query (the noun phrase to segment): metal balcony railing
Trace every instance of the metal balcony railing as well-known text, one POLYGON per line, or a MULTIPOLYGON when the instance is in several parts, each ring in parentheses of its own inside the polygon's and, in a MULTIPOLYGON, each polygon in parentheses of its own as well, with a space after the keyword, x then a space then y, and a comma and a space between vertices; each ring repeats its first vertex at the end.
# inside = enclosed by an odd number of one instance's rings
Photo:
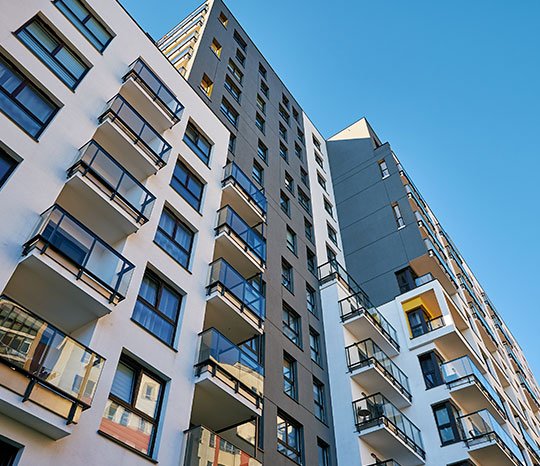
POLYGON ((224 169, 224 177, 221 185, 225 186, 230 180, 236 186, 244 192, 244 193, 255 206, 265 215, 267 210, 267 201, 264 189, 258 188, 240 168, 233 162, 229 162, 224 169))
POLYGON ((380 461, 373 463, 367 466, 402 466, 396 461, 391 459, 391 460, 380 461))

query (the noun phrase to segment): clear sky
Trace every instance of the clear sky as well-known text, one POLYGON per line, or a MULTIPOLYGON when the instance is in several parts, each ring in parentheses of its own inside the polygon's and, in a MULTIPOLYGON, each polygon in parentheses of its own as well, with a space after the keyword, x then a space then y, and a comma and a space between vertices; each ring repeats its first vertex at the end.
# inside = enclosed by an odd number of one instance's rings
MULTIPOLYGON (((540 151, 537 139, 540 134, 540 2, 536 0, 458 0, 450 2, 427 0, 332 0, 230 0, 226 3, 325 137, 329 136, 365 115, 383 141, 388 141, 475 273, 522 346, 538 379, 540 375, 540 285, 535 283, 540 261, 540 151)), ((203 0, 122 0, 123 4, 145 30, 155 38, 160 37, 203 0)))

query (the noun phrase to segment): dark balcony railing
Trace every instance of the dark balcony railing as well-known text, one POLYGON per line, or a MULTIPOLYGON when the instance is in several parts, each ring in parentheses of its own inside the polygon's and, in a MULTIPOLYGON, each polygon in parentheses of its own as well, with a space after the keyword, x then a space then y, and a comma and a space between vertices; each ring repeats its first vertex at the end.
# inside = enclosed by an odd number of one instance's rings
POLYGON ((262 464, 247 453, 241 450, 231 443, 205 427, 200 426, 191 429, 186 432, 186 450, 183 466, 207 466, 209 460, 210 465, 217 464, 221 466, 262 466, 262 464))
POLYGON ((353 402, 353 406, 356 426, 359 433, 365 430, 379 425, 383 425, 389 429, 402 441, 423 458, 425 458, 425 453, 421 433, 419 429, 397 408, 381 394, 377 393, 360 399, 353 402))
POLYGON ((266 261, 266 239, 255 229, 251 227, 228 205, 218 211, 218 221, 216 229, 216 234, 223 232, 233 236, 244 245, 245 248, 257 256, 261 265, 264 265, 266 261))
POLYGON ((537 408, 540 407, 540 399, 539 397, 525 376, 520 372, 518 372, 517 375, 521 385, 525 390, 528 394, 531 399, 534 400, 534 403, 537 408))
POLYGON ((417 325, 411 325, 411 334, 412 334, 411 338, 416 338, 436 330, 445 326, 444 317, 442 315, 430 319, 424 322, 417 325))
POLYGON ((265 317, 265 298, 261 292, 251 283, 247 280, 223 259, 218 259, 210 265, 210 277, 207 289, 208 295, 216 290, 222 294, 230 294, 236 300, 241 312, 245 310, 249 311, 250 317, 256 324, 260 326, 265 317))
POLYGON ((491 327, 486 320, 484 316, 482 311, 477 307, 473 305, 472 308, 474 316, 480 323, 481 325, 494 343, 497 347, 499 343, 496 337, 494 332, 491 327))
POLYGON ((172 92, 145 63, 140 57, 130 65, 127 73, 123 77, 124 83, 127 79, 132 78, 144 88, 152 97, 155 102, 159 105, 161 109, 165 111, 174 123, 180 120, 184 107, 172 92))
POLYGON ((412 400, 408 378, 388 356, 370 338, 346 347, 347 362, 349 371, 353 372, 357 369, 371 365, 375 365, 391 382, 408 400, 412 400))
POLYGON ((373 463, 367 466, 402 466, 396 461, 391 459, 391 460, 380 461, 373 463))
MULTIPOLYGON (((72 403, 67 419, 71 423, 78 407, 85 409, 90 407, 105 361, 102 357, 23 307, 5 296, 0 296, 0 362, 28 378, 28 384, 22 396, 24 401, 31 398, 32 392, 36 385, 47 388, 72 403)), ((41 395, 40 401, 45 407, 54 411, 54 401, 47 407, 47 399, 41 395)), ((10 377, 0 384, 10 387, 10 377)))
POLYGON ((486 443, 496 442, 508 455, 512 457, 515 463, 519 465, 524 465, 522 454, 519 448, 510 436, 497 422, 487 410, 482 410, 473 413, 464 415, 460 417, 465 438, 465 441, 468 447, 480 445, 486 443))
POLYGON ((244 389, 251 390, 257 397, 262 397, 263 393, 264 377, 264 372, 263 368, 251 355, 235 345, 229 340, 215 329, 211 328, 203 332, 200 336, 200 343, 199 356, 197 367, 204 367, 210 365, 224 374, 231 380, 244 389))
POLYGON ((80 149, 78 159, 67 171, 69 178, 78 172, 88 179, 101 190, 113 201, 119 205, 139 224, 143 224, 148 221, 156 198, 145 187, 96 142, 92 140, 80 149))
POLYGON ((130 139, 148 155, 156 165, 160 168, 166 164, 171 151, 171 145, 166 142, 158 133, 121 95, 116 95, 107 104, 105 111, 100 115, 99 120, 100 123, 108 119, 118 124, 130 139))
POLYGON ((424 241, 425 245, 431 256, 436 258, 437 261, 455 288, 458 289, 458 284, 457 286, 456 278, 454 272, 450 268, 445 257, 444 258, 442 254, 429 238, 425 238, 424 241))
POLYGON ((58 205, 54 205, 42 214, 38 227, 30 240, 26 242, 23 248, 23 255, 26 255, 34 249, 38 249, 41 254, 49 254, 51 250, 55 259, 60 259, 65 262, 64 267, 86 283, 102 294, 112 303, 116 303, 124 299, 134 269, 134 265, 58 205))
POLYGON ((258 188, 240 168, 233 162, 229 162, 224 169, 224 177, 222 183, 223 187, 231 180, 238 188, 242 190, 252 203, 260 210, 263 215, 265 215, 267 210, 267 201, 264 189, 258 188))
POLYGON ((522 426, 521 422, 519 422, 521 432, 530 455, 532 457, 534 465, 540 464, 540 447, 537 443, 526 430, 522 426))

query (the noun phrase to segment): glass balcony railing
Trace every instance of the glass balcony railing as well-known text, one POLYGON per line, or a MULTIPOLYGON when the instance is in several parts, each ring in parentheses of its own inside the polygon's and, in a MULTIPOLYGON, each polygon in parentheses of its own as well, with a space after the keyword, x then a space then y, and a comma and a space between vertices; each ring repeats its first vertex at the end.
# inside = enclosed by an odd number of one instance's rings
POLYGON ((225 167, 224 171, 223 186, 225 186, 228 181, 231 181, 244 192, 249 199, 263 214, 266 214, 267 208, 267 201, 264 189, 258 188, 240 168, 233 162, 229 162, 225 167))
POLYGON ((121 95, 116 95, 107 104, 105 111, 100 115, 99 120, 100 123, 108 119, 118 124, 128 137, 149 156, 156 165, 160 168, 166 164, 171 151, 171 145, 166 142, 159 134, 121 95))
POLYGON ((176 123, 180 120, 184 107, 172 92, 145 63, 140 57, 130 65, 127 73, 123 77, 124 83, 127 79, 132 78, 144 88, 152 97, 155 102, 168 114, 172 121, 176 123))
POLYGON ((540 463, 540 447, 537 442, 536 442, 522 425, 519 421, 520 430, 523 436, 525 443, 530 454, 533 458, 533 462, 540 463))
POLYGON ((251 283, 247 280, 223 259, 218 259, 210 265, 210 275, 209 284, 207 288, 209 294, 217 288, 221 294, 229 293, 236 299, 241 310, 246 309, 252 313, 259 324, 265 317, 265 298, 259 290, 251 283))
POLYGON ((421 322, 415 325, 410 324, 411 334, 411 338, 416 338, 436 330, 445 326, 444 316, 440 315, 442 316, 437 316, 423 322, 421 322))
POLYGON ((227 440, 223 439, 217 434, 204 427, 200 426, 187 431, 186 450, 183 466, 206 466, 210 465, 231 466, 262 466, 262 463, 258 461, 247 453, 241 450, 227 440))
POLYGON ((367 466, 401 466, 397 461, 393 460, 388 460, 384 461, 380 461, 373 463, 367 466))
POLYGON ((142 224, 148 221, 156 198, 135 178, 96 142, 92 140, 80 149, 78 159, 68 170, 68 177, 78 173, 90 180, 116 203, 120 205, 136 222, 142 224))
POLYGON ((415 278, 414 282, 416 287, 419 287, 434 280, 434 278, 432 274, 431 273, 427 273, 419 277, 415 278))
POLYGON ((498 341, 491 327, 488 323, 484 316, 482 311, 477 307, 476 306, 472 306, 474 316, 480 323, 486 332, 496 345, 498 345, 498 341))
MULTIPOLYGON (((31 393, 36 384, 48 389, 73 403, 70 416, 75 414, 75 410, 79 405, 83 409, 90 407, 103 367, 105 360, 99 355, 5 296, 0 296, 0 361, 15 371, 24 375, 28 380, 28 385, 22 394, 27 399, 32 399, 31 393)), ((50 406, 47 405, 47 398, 41 395, 39 402, 54 411, 57 404, 52 401, 50 406)), ((11 376, 1 383, 14 391, 10 384, 15 381, 11 376)))
POLYGON ((216 235, 224 231, 232 235, 237 239, 244 244, 247 249, 257 256, 262 266, 266 261, 266 240, 258 231, 251 227, 229 206, 226 206, 218 211, 218 223, 216 229, 216 235))
POLYGON ((346 347, 346 351, 348 367, 351 372, 359 368, 374 364, 408 400, 412 400, 408 378, 388 356, 370 338, 346 347))
POLYGON ((442 255, 440 251, 434 246, 430 239, 426 238, 425 237, 424 242, 429 252, 435 257, 437 261, 444 271, 448 278, 452 283, 457 290, 458 287, 455 275, 448 265, 446 258, 442 255))
POLYGON ((251 355, 235 345, 229 340, 215 329, 211 328, 200 335, 200 344, 199 357, 197 366, 211 365, 215 364, 219 370, 224 371, 227 376, 231 377, 258 396, 262 397, 263 393, 264 377, 264 372, 263 368, 251 355))
POLYGON ((474 413, 468 414, 460 417, 465 437, 465 441, 468 447, 479 445, 485 442, 496 442, 514 459, 517 464, 524 465, 523 457, 519 448, 507 432, 501 427, 487 410, 482 410, 474 413))
POLYGON ((505 412, 500 397, 490 383, 468 356, 464 356, 445 363, 441 365, 441 370, 444 380, 450 388, 456 387, 474 381, 480 384, 483 390, 497 407, 500 412, 504 415, 505 412))
POLYGON ((421 432, 405 415, 380 393, 361 398, 353 402, 355 421, 358 432, 383 424, 388 428, 420 456, 425 459, 425 454, 421 432))
POLYGON ((26 255, 34 249, 38 249, 41 254, 53 255, 53 258, 71 272, 104 296, 112 303, 116 303, 124 299, 134 269, 134 265, 58 205, 54 205, 41 215, 41 220, 35 232, 23 248, 23 255, 26 255))
POLYGON ((517 375, 521 385, 526 391, 529 395, 531 399, 533 399, 536 406, 539 407, 540 405, 539 397, 535 392, 531 385, 524 375, 520 372, 518 372, 517 375))

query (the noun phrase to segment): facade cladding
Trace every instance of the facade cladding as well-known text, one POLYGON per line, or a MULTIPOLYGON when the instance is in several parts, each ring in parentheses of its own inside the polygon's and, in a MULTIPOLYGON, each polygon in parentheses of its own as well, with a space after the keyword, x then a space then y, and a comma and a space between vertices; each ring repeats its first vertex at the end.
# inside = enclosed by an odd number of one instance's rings
POLYGON ((0 465, 61 465, 149 464, 193 466, 312 466, 421 465, 532 466, 540 464, 539 390, 521 350, 489 298, 389 146, 381 142, 364 118, 326 141, 221 0, 205 3, 154 44, 116 0, 28 0, 14 8, 8 0, 0 0, 3 10, 0 43, 0 200, 5 220, 0 235, 0 465))

